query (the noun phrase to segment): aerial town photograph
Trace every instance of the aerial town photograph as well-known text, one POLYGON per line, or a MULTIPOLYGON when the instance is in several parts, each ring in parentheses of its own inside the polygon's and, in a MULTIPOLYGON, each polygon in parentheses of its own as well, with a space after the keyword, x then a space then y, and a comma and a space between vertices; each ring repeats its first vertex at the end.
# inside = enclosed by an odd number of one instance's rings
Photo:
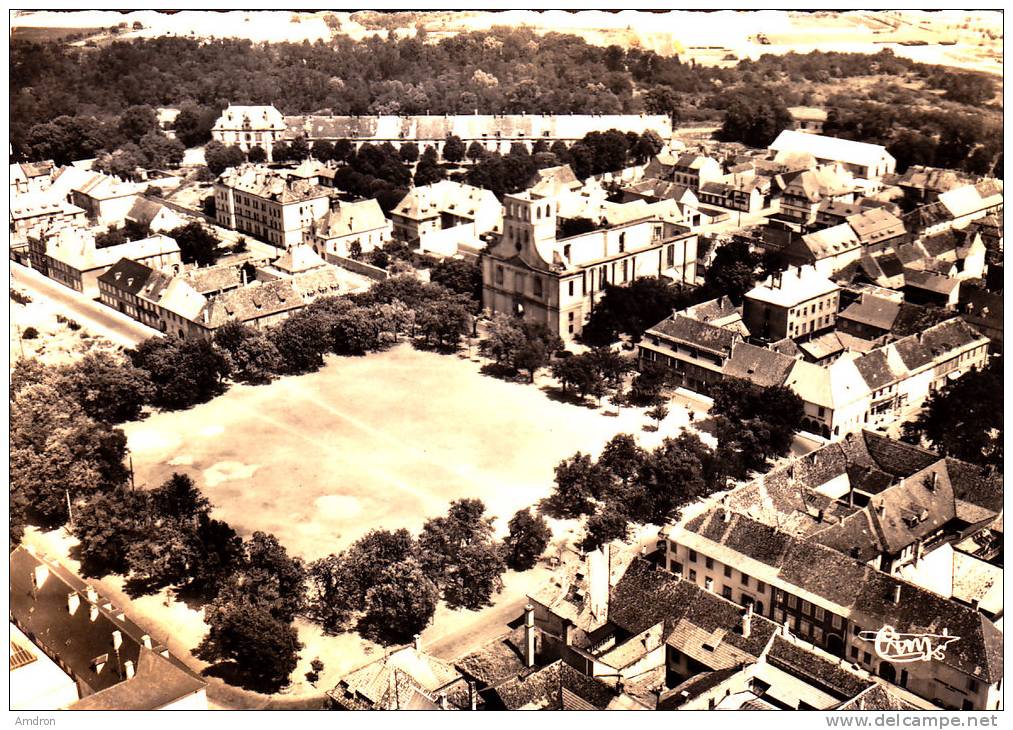
POLYGON ((705 711, 807 710, 785 727, 997 727, 1004 700, 1003 518, 1003 11, 991 10, 302 9, 264 10, 13 10, 9 12, 9 707, 10 726, 150 721, 111 711, 198 710, 183 721, 212 728, 225 710, 303 711, 294 722, 335 729, 333 710, 504 711, 684 710, 687 727, 731 727, 737 718, 705 711))

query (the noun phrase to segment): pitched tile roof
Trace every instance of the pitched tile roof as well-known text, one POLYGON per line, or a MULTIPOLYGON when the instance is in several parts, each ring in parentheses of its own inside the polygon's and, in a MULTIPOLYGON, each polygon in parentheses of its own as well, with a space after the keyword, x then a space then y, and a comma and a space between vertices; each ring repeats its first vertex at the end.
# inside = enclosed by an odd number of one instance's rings
POLYGON ((761 387, 782 386, 795 363, 795 359, 772 350, 756 346, 743 342, 735 342, 732 347, 731 356, 722 369, 726 376, 746 380, 761 387))
MULTIPOLYGON (((990 683, 1002 678, 1002 633, 987 619, 975 610, 952 602, 932 592, 907 583, 817 543, 781 533, 788 547, 775 565, 778 580, 819 597, 866 629, 888 624, 902 633, 939 633, 944 627, 961 639, 950 645, 941 661, 963 672, 990 683), (900 601, 894 600, 899 589, 900 601)), ((728 547, 741 555, 769 560, 769 551, 765 551, 751 539, 740 539, 733 537, 740 529, 750 529, 759 523, 740 514, 732 514, 728 521, 722 520, 720 508, 703 514, 703 519, 687 523, 684 529, 728 547)))
POLYGON ((869 688, 874 680, 863 678, 839 665, 803 648, 779 635, 774 637, 769 650, 766 656, 768 663, 804 679, 814 686, 840 699, 852 698, 869 688))
POLYGON ((335 687, 326 694, 335 702, 346 709, 435 709, 439 693, 447 692, 449 698, 451 687, 464 683, 462 675, 450 664, 412 646, 405 646, 343 676, 335 687))
POLYGON ((838 314, 838 318, 872 326, 887 332, 891 330, 894 322, 900 310, 900 303, 864 292, 858 301, 853 303, 838 314))
POLYGON ((733 343, 742 337, 727 329, 703 323, 679 314, 675 314, 650 328, 647 334, 657 334, 670 339, 722 355, 729 355, 733 343))
POLYGON ((83 698, 69 706, 68 710, 94 710, 115 711, 129 709, 157 710, 204 690, 207 684, 188 670, 184 670, 166 658, 147 648, 142 648, 138 659, 134 677, 83 698))
POLYGON ((527 674, 516 677, 495 687, 492 692, 507 710, 515 710, 531 705, 546 709, 588 709, 588 705, 594 709, 605 709, 618 693, 603 681, 583 675, 558 659, 556 662, 527 674))
POLYGON ((268 282, 259 282, 237 289, 225 292, 208 303, 206 309, 206 327, 214 329, 233 319, 243 322, 247 322, 273 315, 302 308, 305 304, 303 298, 295 288, 291 279, 280 279, 268 282))
POLYGON ((329 190, 301 179, 290 179, 281 172, 262 165, 245 163, 237 167, 226 169, 215 183, 253 196, 284 204, 295 203, 330 196, 329 190))
POLYGON ((325 240, 331 238, 358 234, 388 226, 388 222, 375 198, 352 202, 340 202, 318 221, 316 232, 318 237, 325 240))

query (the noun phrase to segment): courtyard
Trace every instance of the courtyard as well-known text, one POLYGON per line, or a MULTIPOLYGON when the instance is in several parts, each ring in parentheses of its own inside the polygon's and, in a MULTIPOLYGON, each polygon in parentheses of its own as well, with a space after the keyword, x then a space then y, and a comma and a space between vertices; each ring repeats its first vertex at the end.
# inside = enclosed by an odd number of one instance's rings
POLYGON ((215 514, 246 536, 257 530, 274 533, 290 552, 310 561, 341 550, 372 528, 419 530, 427 518, 444 514, 451 500, 467 497, 482 499, 502 535, 513 512, 532 505, 551 491, 556 463, 579 450, 596 455, 615 433, 634 433, 643 447, 655 446, 665 435, 674 435, 688 422, 688 411, 675 402, 659 433, 642 429, 649 421, 640 409, 623 407, 617 415, 552 399, 539 386, 551 380, 544 374, 536 385, 508 382, 482 375, 475 359, 422 352, 405 345, 363 358, 330 357, 318 373, 283 378, 267 386, 234 386, 224 395, 187 411, 154 414, 145 420, 125 425, 138 487, 155 487, 175 471, 191 475, 215 506, 215 514))

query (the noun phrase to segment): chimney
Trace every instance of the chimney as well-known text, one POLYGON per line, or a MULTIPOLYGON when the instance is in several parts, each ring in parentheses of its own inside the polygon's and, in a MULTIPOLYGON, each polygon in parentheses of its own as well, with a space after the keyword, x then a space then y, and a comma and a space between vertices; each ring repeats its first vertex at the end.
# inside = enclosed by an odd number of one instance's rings
POLYGON ((469 706, 470 710, 477 710, 477 695, 475 683, 469 680, 468 684, 469 702, 469 706))
POLYGON ((535 666, 535 632, 534 607, 530 603, 525 606, 525 663, 528 668, 535 666))
POLYGON ((742 626, 741 624, 742 636, 745 638, 749 638, 751 634, 751 623, 753 612, 753 607, 750 603, 746 608, 746 610, 742 618, 742 626))
POLYGON ((80 595, 76 592, 70 592, 68 595, 68 612, 73 616, 76 612, 76 611, 80 605, 80 595))
POLYGON ((900 604, 901 595, 901 591, 902 587, 900 583, 898 583, 894 586, 893 599, 893 604, 900 604))
POLYGON ((125 679, 129 679, 133 678, 135 673, 134 662, 129 660, 124 662, 124 669, 125 679))
POLYGON ((421 650, 421 634, 415 634, 413 638, 413 648, 417 651, 421 650))
POLYGON ((122 634, 120 630, 114 630, 112 633, 112 641, 114 650, 118 651, 121 646, 123 641, 122 634))
POLYGON ((150 635, 144 633, 141 638, 143 646, 148 649, 152 649, 152 643, 150 635))

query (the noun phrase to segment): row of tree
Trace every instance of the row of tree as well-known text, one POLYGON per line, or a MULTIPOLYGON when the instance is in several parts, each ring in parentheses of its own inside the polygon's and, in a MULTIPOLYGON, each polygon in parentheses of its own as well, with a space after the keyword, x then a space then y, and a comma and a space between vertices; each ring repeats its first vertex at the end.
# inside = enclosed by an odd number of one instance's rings
POLYGON ((46 367, 34 360, 19 362, 11 376, 11 413, 10 538, 12 547, 20 541, 27 523, 50 530, 68 523, 79 542, 79 558, 85 576, 124 575, 130 595, 145 595, 168 587, 206 604, 209 632, 197 654, 210 662, 235 662, 249 687, 270 693, 285 685, 297 661, 300 646, 292 623, 302 591, 303 569, 300 560, 291 558, 272 536, 258 533, 244 542, 228 524, 211 518, 211 505, 188 477, 177 474, 151 491, 135 491, 126 463, 127 441, 122 430, 110 424, 138 417, 143 402, 150 398, 156 388, 146 373, 106 353, 90 354, 71 366, 46 367))
MULTIPOLYGON (((553 493, 538 504, 539 512, 560 519, 586 518, 581 549, 592 550, 614 540, 626 540, 633 525, 666 525, 678 519, 682 507, 725 488, 730 480, 745 478, 750 472, 765 471, 773 460, 788 453, 794 433, 801 427, 803 412, 801 400, 789 390, 781 387, 761 388, 742 381, 724 381, 714 386, 711 412, 719 445, 715 451, 708 447, 693 432, 683 431, 677 438, 666 438, 659 447, 649 451, 642 448, 630 434, 619 434, 607 443, 597 460, 579 452, 557 466, 553 493)), ((649 401, 659 404, 664 380, 659 372, 649 370, 642 388, 649 401)))

